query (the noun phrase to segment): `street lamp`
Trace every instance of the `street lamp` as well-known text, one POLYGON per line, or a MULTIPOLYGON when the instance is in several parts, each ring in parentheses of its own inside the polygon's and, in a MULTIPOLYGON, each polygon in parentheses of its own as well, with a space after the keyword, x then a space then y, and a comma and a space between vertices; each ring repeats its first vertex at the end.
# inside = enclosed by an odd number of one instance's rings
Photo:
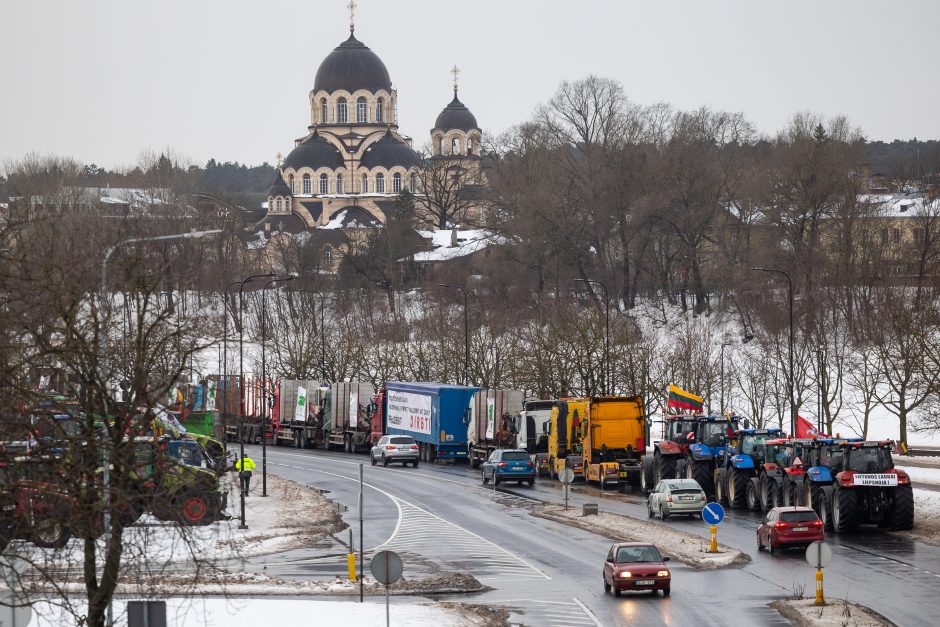
MULTIPOLYGON (((243 466, 245 454, 244 449, 244 383, 243 360, 243 291, 246 284, 258 278, 271 278, 277 275, 273 273, 252 275, 246 278, 240 283, 238 305, 239 349, 239 365, 238 426, 240 450, 240 461, 238 465, 242 466, 241 472, 245 472, 243 466)), ((240 488, 240 520, 239 529, 248 529, 245 518, 245 490, 240 488)))
POLYGON ((264 285, 262 289, 261 320, 262 376, 261 374, 262 393, 262 426, 261 430, 262 434, 262 497, 267 497, 266 482, 266 454, 267 426, 267 416, 269 409, 266 370, 266 307, 265 292, 272 284, 285 282, 293 280, 295 276, 288 276, 283 278, 273 278, 264 285))
POLYGON ((439 287, 460 290, 463 295, 464 331, 465 347, 465 352, 463 384, 468 386, 469 352, 468 316, 467 301, 467 291, 464 287, 446 284, 435 284, 439 287))
POLYGON ((794 387, 795 382, 794 369, 793 326, 794 322, 793 313, 793 284, 790 275, 784 270, 760 267, 752 267, 751 271, 759 271, 769 273, 775 273, 783 275, 788 280, 789 325, 789 375, 788 382, 791 413, 791 435, 795 435, 796 431, 797 413, 795 404, 794 387))
POLYGON ((725 347, 733 346, 731 342, 722 342, 720 349, 720 404, 719 411, 724 413, 724 362, 723 355, 725 347))
MULTIPOLYGON (((233 281, 226 286, 223 293, 223 360, 222 379, 224 387, 223 390, 223 401, 222 405, 223 421, 226 426, 231 416, 230 398, 232 390, 231 382, 229 381, 227 351, 227 346, 229 339, 227 329, 228 310, 227 309, 228 297, 230 289, 237 285, 242 284, 242 281, 233 281)), ((223 448, 224 454, 227 459, 227 438, 223 436, 223 448)))
MULTIPOLYGON (((150 236, 127 238, 111 246, 106 252, 102 262, 100 286, 98 295, 101 308, 106 313, 102 317, 102 328, 98 335, 98 367, 101 386, 101 396, 103 415, 107 418, 108 406, 108 393, 107 346, 104 336, 106 329, 104 322, 110 318, 110 299, 106 298, 107 288, 107 275, 108 263, 113 253, 122 246, 140 243, 186 239, 197 239, 202 237, 222 233, 221 229, 200 231, 192 231, 184 233, 158 236, 150 236)), ((103 517, 105 544, 109 544, 111 537, 110 494, 110 463, 109 448, 106 444, 104 450, 103 473, 102 477, 103 483, 104 509, 103 517)), ((107 611, 107 625, 113 624, 112 606, 109 600, 107 611)))
POLYGON ((822 348, 816 348, 817 360, 817 430, 819 434, 824 433, 823 428, 823 410, 822 393, 823 379, 824 357, 824 352, 822 348))
POLYGON ((609 342, 609 324, 610 302, 608 289, 605 283, 599 280, 593 279, 575 279, 576 282, 583 282, 589 284, 595 283, 599 285, 604 289, 605 303, 605 350, 604 385, 604 394, 609 396, 610 390, 610 365, 609 342))

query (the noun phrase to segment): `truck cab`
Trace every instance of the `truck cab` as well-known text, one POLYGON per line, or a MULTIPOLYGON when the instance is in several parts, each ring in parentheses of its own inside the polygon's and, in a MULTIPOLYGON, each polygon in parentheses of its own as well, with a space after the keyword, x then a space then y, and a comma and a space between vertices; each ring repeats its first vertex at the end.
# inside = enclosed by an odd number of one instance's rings
POLYGON ((560 399, 554 402, 554 406, 551 412, 548 427, 548 460, 550 475, 556 479, 562 469, 569 468, 574 471, 575 478, 584 478, 582 425, 589 410, 589 401, 584 399, 560 399))

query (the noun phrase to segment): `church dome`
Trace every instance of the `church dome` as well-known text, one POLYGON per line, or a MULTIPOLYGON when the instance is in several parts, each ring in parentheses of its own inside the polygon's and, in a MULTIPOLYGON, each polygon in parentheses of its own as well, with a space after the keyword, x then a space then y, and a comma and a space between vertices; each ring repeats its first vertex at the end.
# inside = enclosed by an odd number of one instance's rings
POLYGON ((367 168, 382 167, 389 169, 395 166, 401 166, 405 168, 418 167, 421 163, 419 157, 412 148, 388 131, 381 139, 367 147, 361 159, 361 165, 367 168))
POLYGON ((383 89, 391 93, 391 81, 387 68, 379 57, 351 34, 349 38, 329 54, 320 65, 316 75, 313 91, 333 92, 339 90, 345 90, 351 93, 359 89, 363 89, 374 92, 383 89))
POLYGON ((284 181, 279 171, 277 172, 268 191, 268 197, 285 196, 291 196, 291 190, 284 181))
POLYGON ((290 152, 283 163, 283 167, 297 170, 303 167, 308 167, 315 170, 321 167, 325 167, 333 169, 344 167, 343 158, 339 150, 332 144, 314 132, 290 152))
POLYGON ((474 130, 480 130, 474 115, 470 111, 458 98, 455 90, 453 99, 438 116, 435 123, 435 128, 445 131, 454 130, 461 130, 467 132, 474 130))

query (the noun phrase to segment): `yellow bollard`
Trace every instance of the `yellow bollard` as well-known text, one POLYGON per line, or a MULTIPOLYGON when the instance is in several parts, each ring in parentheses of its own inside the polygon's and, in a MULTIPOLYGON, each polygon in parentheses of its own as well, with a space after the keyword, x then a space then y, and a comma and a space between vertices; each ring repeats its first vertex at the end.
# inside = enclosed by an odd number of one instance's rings
POLYGON ((816 596, 814 605, 819 606, 826 605, 824 598, 823 591, 823 572, 821 568, 818 568, 816 575, 816 596))
POLYGON ((710 546, 709 553, 718 553, 717 532, 717 525, 711 525, 710 528, 711 539, 710 540, 710 546))
POLYGON ((357 582, 356 569, 356 561, 354 553, 350 552, 348 555, 348 570, 349 578, 351 582, 357 582))

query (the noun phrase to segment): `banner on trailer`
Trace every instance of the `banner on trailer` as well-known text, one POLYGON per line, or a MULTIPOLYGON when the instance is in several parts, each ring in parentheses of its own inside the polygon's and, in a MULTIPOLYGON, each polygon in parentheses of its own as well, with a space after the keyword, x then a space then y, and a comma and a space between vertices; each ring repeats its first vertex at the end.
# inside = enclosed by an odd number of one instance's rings
POLYGON ((487 403, 487 411, 486 415, 487 419, 486 433, 485 438, 491 441, 495 436, 495 405, 496 400, 493 396, 486 399, 487 403))
POLYGON ((306 388, 298 386, 297 391, 297 399, 295 408, 294 421, 303 422, 306 420, 306 388))
POLYGON ((389 390, 387 403, 388 409, 387 424, 389 428, 395 428, 427 435, 431 435, 432 398, 426 395, 396 390, 389 390))
POLYGON ((350 392, 349 401, 349 427, 355 429, 358 425, 358 411, 359 407, 358 400, 358 390, 354 390, 350 392))

